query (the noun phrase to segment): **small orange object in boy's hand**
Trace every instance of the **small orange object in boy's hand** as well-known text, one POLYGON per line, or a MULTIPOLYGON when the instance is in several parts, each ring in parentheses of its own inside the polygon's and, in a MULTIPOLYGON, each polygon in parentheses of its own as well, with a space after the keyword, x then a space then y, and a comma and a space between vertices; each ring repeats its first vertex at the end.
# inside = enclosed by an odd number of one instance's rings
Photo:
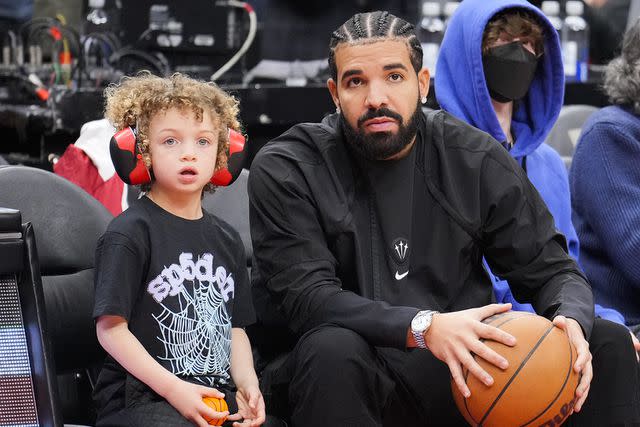
MULTIPOLYGON (((223 399, 212 397, 202 397, 202 401, 214 410, 218 412, 223 412, 228 411, 228 406, 225 400, 223 399)), ((215 419, 216 418, 207 419, 205 416, 205 419, 210 425, 219 426, 223 424, 227 418, 226 416, 221 418, 215 419)))

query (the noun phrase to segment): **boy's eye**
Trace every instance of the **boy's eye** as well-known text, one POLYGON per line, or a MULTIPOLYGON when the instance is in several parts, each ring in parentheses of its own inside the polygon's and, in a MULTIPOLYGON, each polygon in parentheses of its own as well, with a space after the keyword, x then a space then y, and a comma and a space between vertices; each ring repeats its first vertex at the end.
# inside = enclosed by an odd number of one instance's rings
POLYGON ((167 138, 163 143, 170 146, 177 144, 177 141, 173 138, 167 138))
POLYGON ((202 138, 198 140, 198 144, 202 146, 209 145, 210 143, 210 141, 208 139, 202 138))

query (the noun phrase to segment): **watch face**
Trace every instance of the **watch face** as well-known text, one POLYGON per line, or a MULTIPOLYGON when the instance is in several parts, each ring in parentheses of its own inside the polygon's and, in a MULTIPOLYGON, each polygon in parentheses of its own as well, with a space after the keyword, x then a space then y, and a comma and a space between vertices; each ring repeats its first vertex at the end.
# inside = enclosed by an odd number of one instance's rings
POLYGON ((412 320, 412 324, 411 325, 413 330, 420 331, 424 330, 427 326, 427 316, 423 314, 417 316, 412 320))

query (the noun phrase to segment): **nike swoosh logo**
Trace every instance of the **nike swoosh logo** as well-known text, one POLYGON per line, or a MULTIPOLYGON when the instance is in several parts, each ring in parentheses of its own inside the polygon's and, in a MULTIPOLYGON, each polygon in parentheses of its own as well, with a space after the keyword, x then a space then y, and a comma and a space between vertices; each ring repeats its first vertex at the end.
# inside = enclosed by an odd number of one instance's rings
POLYGON ((408 275, 409 271, 404 272, 406 273, 400 274, 397 270, 395 274, 395 279, 399 281, 400 280, 401 280, 408 275))

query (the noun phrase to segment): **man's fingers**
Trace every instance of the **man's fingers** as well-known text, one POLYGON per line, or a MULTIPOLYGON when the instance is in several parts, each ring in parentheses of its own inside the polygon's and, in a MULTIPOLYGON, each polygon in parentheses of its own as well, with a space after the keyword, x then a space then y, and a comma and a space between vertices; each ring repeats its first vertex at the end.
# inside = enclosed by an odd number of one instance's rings
POLYGON ((511 310, 512 306, 510 302, 505 304, 491 304, 481 307, 477 308, 479 316, 477 320, 481 321, 496 314, 502 313, 511 310))
POLYGON ((566 332, 567 332, 567 324, 566 319, 563 315, 559 315, 554 318, 552 322, 553 324, 566 332))
POLYGON ((516 344, 516 340, 513 336, 502 330, 493 326, 482 323, 479 323, 477 327, 476 332, 480 338, 487 339, 499 342, 509 346, 513 346, 516 344))
POLYGON ((576 412, 580 412, 588 396, 590 389, 590 385, 589 385, 581 396, 577 400, 575 405, 574 406, 574 411, 576 412))
MULTIPOLYGON (((576 361, 574 365, 574 370, 579 373, 583 373, 583 380, 584 378, 584 368, 587 364, 590 365, 592 357, 587 344, 584 339, 575 340, 570 338, 576 347, 577 357, 576 361)), ((591 379, 589 377, 589 382, 591 379)))
POLYGON ((588 395, 590 388, 590 383, 593 376, 593 372, 591 363, 589 362, 585 367, 579 384, 576 390, 576 397, 578 397, 576 404, 574 406, 574 410, 579 413, 588 395))
POLYGON ((460 365, 458 361, 452 360, 447 363, 449 367, 451 374, 453 380, 461 394, 467 399, 470 395, 470 391, 468 388, 464 379, 462 370, 460 365))
POLYGON ((473 375, 486 385, 489 386, 493 384, 493 379, 477 362, 470 353, 464 350, 458 356, 460 361, 464 367, 468 369, 470 374, 473 375))
POLYGON ((498 368, 505 369, 508 367, 508 362, 505 358, 489 347, 480 341, 476 341, 470 346, 470 350, 478 356, 498 367, 498 368))
POLYGON ((630 334, 632 339, 632 343, 636 352, 636 357, 640 362, 640 354, 637 353, 640 351, 640 342, 633 332, 630 331, 630 334))
MULTIPOLYGON (((580 374, 583 370, 585 364, 590 363, 592 357, 590 352, 588 343, 584 338, 582 331, 579 326, 572 326, 568 321, 566 317, 560 315, 553 318, 553 324, 566 332, 570 342, 576 347, 577 357, 574 366, 574 370, 580 374)), ((576 325, 574 321, 572 325, 576 325)))
POLYGON ((581 327, 575 320, 567 318, 563 316, 556 316, 553 320, 553 324, 566 332, 570 341, 574 346, 577 353, 577 357, 574 366, 574 370, 581 375, 580 380, 575 392, 576 400, 574 407, 574 412, 579 412, 587 398, 590 388, 590 384, 593 377, 592 358, 589 348, 589 344, 585 339, 581 327))
POLYGON ((592 365, 589 361, 584 367, 580 381, 576 390, 576 395, 580 400, 584 401, 584 398, 588 393, 593 374, 592 365))

